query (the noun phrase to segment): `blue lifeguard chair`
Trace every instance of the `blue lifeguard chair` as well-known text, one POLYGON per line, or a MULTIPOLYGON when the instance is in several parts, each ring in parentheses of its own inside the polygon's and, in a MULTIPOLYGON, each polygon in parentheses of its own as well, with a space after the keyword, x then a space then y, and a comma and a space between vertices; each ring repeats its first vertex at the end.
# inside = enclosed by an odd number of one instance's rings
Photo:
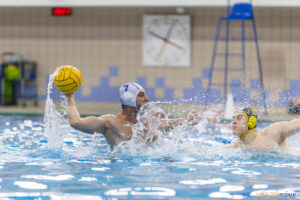
POLYGON ((258 42, 256 27, 255 19, 253 14, 252 1, 250 0, 249 3, 236 3, 231 7, 230 0, 228 0, 227 15, 226 17, 220 17, 218 21, 217 29, 215 37, 213 52, 210 69, 208 84, 208 96, 210 92, 212 86, 224 86, 224 103, 226 103, 227 97, 228 71, 238 71, 242 72, 243 81, 240 86, 245 89, 246 74, 245 73, 245 41, 250 39, 245 39, 245 21, 248 20, 252 22, 252 26, 254 37, 253 41, 255 42, 259 74, 259 79, 260 83, 259 87, 261 91, 262 98, 265 110, 265 114, 267 114, 266 97, 264 90, 263 76, 259 49, 258 42), (241 38, 236 40, 229 38, 230 30, 230 21, 241 21, 241 38), (225 45, 225 52, 223 53, 218 52, 218 43, 221 39, 220 38, 220 31, 223 20, 226 22, 225 45), (217 83, 215 84, 212 83, 213 74, 214 70, 223 71, 224 69, 224 84, 217 83), (229 50, 229 41, 241 41, 241 53, 231 53, 229 50), (229 57, 241 57, 242 63, 240 68, 233 68, 228 66, 228 61, 229 57), (225 57, 224 62, 224 67, 215 67, 215 61, 218 56, 225 57))

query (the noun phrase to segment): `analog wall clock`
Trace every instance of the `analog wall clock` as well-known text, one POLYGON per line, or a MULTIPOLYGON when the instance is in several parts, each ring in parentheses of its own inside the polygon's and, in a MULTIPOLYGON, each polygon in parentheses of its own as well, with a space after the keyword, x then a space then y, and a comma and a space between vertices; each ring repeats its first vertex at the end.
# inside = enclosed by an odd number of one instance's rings
POLYGON ((185 15, 145 15, 143 18, 143 64, 146 66, 164 66, 185 67, 190 66, 190 17, 185 15))

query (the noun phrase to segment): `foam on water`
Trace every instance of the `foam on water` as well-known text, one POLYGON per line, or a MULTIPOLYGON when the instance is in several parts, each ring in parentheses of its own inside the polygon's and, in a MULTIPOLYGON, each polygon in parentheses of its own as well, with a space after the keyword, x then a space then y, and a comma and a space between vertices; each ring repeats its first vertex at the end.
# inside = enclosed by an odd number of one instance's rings
POLYGON ((153 115, 157 110, 158 103, 147 103, 147 109, 142 108, 138 115, 138 123, 132 126, 133 134, 131 140, 123 142, 114 149, 113 154, 123 154, 135 156, 137 155, 163 157, 175 157, 179 159, 192 156, 196 158, 215 158, 218 153, 223 154, 225 145, 221 142, 216 141, 215 138, 218 133, 210 134, 206 133, 209 129, 207 119, 208 116, 204 116, 203 120, 197 126, 191 126, 186 123, 175 127, 174 129, 165 131, 159 128, 161 124, 159 117, 153 115), (154 137, 158 138, 152 141, 154 137))

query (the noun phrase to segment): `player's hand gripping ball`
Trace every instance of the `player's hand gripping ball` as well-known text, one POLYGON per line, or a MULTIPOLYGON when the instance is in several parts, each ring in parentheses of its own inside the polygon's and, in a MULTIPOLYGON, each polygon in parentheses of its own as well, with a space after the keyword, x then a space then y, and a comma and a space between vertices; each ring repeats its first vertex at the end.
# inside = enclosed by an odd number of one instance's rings
POLYGON ((74 67, 72 66, 63 66, 58 69, 58 74, 56 75, 54 79, 54 83, 58 90, 66 94, 69 94, 75 92, 80 87, 82 80, 82 76, 80 71, 74 67))

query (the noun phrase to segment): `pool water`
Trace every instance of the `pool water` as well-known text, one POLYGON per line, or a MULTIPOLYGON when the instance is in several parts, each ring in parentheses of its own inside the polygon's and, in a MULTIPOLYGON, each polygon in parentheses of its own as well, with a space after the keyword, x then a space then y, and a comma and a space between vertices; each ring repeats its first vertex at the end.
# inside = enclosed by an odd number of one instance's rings
MULTIPOLYGON (((259 151, 224 148, 225 144, 235 140, 230 129, 224 124, 211 125, 203 122, 193 127, 182 126, 174 129, 174 136, 160 137, 157 141, 147 144, 136 144, 132 141, 124 143, 111 151, 103 136, 99 134, 89 135, 73 129, 68 125, 65 117, 55 123, 44 120, 44 116, 0 115, 0 199, 132 199, 266 199, 266 197, 257 197, 258 193, 262 191, 289 192, 300 192, 300 162, 299 149, 300 134, 290 137, 287 142, 291 153, 283 153, 275 151, 264 152, 259 151)), ((265 127, 270 123, 260 123, 258 129, 265 127)), ((297 197, 288 197, 283 199, 294 199, 297 197)))

